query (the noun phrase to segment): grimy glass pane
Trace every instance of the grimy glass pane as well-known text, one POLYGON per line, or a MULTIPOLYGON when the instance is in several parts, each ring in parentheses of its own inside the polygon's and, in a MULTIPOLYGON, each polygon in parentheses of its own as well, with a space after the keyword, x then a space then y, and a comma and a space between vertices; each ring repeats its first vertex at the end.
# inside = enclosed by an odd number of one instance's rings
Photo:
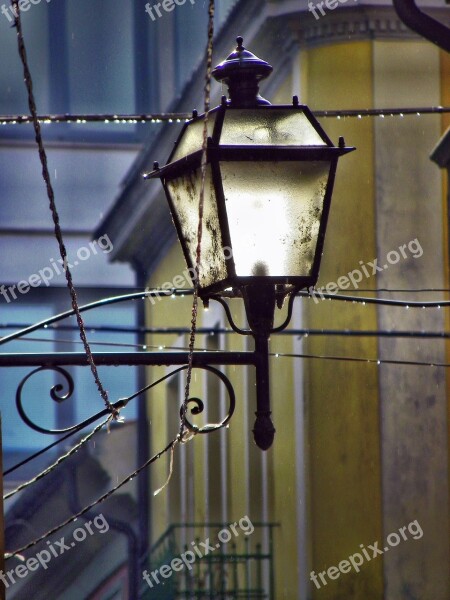
MULTIPOLYGON (((203 135, 204 119, 200 118, 188 124, 172 158, 172 162, 185 157, 192 153, 202 149, 203 141, 203 135)), ((212 136, 216 116, 217 112, 209 115, 208 124, 208 136, 212 136)))
POLYGON ((270 145, 293 146, 323 146, 327 145, 301 110, 277 109, 263 110, 259 109, 229 109, 226 113, 220 141, 221 145, 270 145))
MULTIPOLYGON (((219 224, 215 194, 211 178, 211 170, 209 165, 206 174, 205 189, 200 269, 200 286, 205 287, 226 278, 226 267, 221 234, 219 224)), ((174 204, 191 259, 195 265, 196 257, 199 216, 199 203, 201 184, 201 170, 197 170, 175 179, 167 184, 174 204)))
POLYGON ((297 163, 289 162, 261 162, 255 163, 221 162, 223 185, 236 272, 237 276, 308 276, 312 269, 330 164, 326 162, 297 163))

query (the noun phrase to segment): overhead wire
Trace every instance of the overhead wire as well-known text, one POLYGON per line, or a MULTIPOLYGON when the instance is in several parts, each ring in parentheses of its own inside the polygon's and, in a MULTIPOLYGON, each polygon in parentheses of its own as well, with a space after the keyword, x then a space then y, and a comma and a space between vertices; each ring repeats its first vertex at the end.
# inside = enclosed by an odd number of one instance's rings
MULTIPOLYGON (((372 304, 410 308, 441 308, 450 306, 450 301, 445 300, 433 301, 408 301, 354 296, 339 294, 328 294, 322 291, 319 298, 323 297, 328 300, 344 301, 356 304, 372 304)), ((145 299, 146 297, 157 296, 157 297, 184 296, 193 294, 193 289, 177 289, 163 290, 155 288, 151 290, 146 290, 104 299, 98 300, 79 307, 79 313, 113 304, 140 298, 145 299)), ((17 339, 23 336, 42 328, 46 329, 51 325, 74 315, 75 313, 74 309, 70 309, 57 315, 50 317, 32 325, 22 328, 21 330, 0 338, 0 346, 17 339)), ((306 298, 313 299, 310 293, 301 291, 296 295, 306 298)), ((96 329, 96 326, 88 327, 88 329, 96 329)), ((6 326, 0 325, 1 329, 6 326)), ((318 300, 317 295, 314 300, 318 300)))
POLYGON ((58 459, 48 466, 42 471, 31 479, 21 484, 13 490, 10 491, 3 496, 3 500, 6 500, 13 496, 24 489, 37 482, 54 470, 79 450, 90 440, 95 436, 95 434, 108 424, 112 420, 111 414, 108 418, 95 427, 89 434, 67 452, 59 457, 58 459))
MULTIPOLYGON (((154 113, 132 114, 115 114, 111 113, 95 114, 53 114, 37 115, 38 121, 43 124, 68 123, 80 124, 95 123, 115 124, 162 123, 183 123, 192 118, 192 113, 186 112, 176 113, 154 113)), ((311 110, 317 118, 341 118, 386 117, 393 117, 418 116, 434 114, 443 114, 450 113, 450 107, 436 106, 426 107, 409 107, 345 109, 311 110)), ((19 125, 33 122, 33 115, 0 115, 0 125, 19 125)))
POLYGON ((277 358, 283 357, 286 358, 294 358, 317 359, 335 361, 350 362, 367 363, 380 365, 385 364, 412 366, 421 366, 447 368, 450 367, 450 363, 426 362, 407 360, 398 360, 373 358, 353 357, 326 355, 307 354, 301 353, 297 354, 293 353, 272 353, 271 355, 277 358))
POLYGON ((5 561, 10 559, 16 556, 20 556, 23 552, 43 541, 55 533, 78 519, 98 505, 102 503, 138 475, 145 469, 174 447, 179 442, 178 435, 165 448, 154 455, 138 468, 122 480, 115 486, 78 512, 59 524, 53 527, 40 536, 12 552, 5 552, 5 561))

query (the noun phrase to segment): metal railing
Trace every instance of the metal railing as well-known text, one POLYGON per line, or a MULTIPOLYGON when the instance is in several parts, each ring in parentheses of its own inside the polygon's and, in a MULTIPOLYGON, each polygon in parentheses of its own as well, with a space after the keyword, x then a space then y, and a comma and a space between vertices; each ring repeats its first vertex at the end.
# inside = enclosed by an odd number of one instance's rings
POLYGON ((254 523, 252 533, 242 531, 237 524, 223 523, 178 523, 170 526, 151 548, 148 572, 148 581, 144 585, 142 599, 150 600, 274 600, 273 529, 279 525, 272 523, 254 523), (220 541, 224 538, 230 541, 220 541))

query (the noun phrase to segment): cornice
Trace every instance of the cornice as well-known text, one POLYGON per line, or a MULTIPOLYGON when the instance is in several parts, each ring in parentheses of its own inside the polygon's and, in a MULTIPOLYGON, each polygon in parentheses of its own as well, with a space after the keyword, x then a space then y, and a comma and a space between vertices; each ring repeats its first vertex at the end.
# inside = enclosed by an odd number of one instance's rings
MULTIPOLYGON (((362 5, 350 6, 344 5, 332 11, 327 11, 325 15, 317 20, 309 11, 305 11, 293 14, 289 20, 289 27, 294 34, 300 47, 309 48, 343 42, 366 40, 402 40, 423 39, 402 23, 392 6, 362 5)), ((426 13, 443 23, 449 22, 450 8, 430 8, 426 13)))

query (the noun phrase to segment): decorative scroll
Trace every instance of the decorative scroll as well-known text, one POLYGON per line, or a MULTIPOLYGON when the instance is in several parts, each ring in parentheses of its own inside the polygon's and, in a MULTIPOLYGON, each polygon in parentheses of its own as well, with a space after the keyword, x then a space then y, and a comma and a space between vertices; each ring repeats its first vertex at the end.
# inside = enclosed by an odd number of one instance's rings
POLYGON ((57 430, 45 428, 33 422, 26 413, 22 401, 22 391, 25 384, 32 376, 39 372, 46 371, 51 371, 59 373, 65 380, 65 384, 58 383, 53 386, 50 391, 50 396, 54 402, 60 403, 68 399, 72 396, 74 389, 74 383, 70 374, 63 368, 56 366, 43 366, 34 370, 25 377, 20 383, 16 392, 16 404, 18 412, 22 419, 28 426, 34 430, 44 434, 61 434, 70 432, 80 427, 77 425, 64 429, 57 430), (66 387, 66 392, 62 393, 66 387))
MULTIPOLYGON (((185 417, 184 422, 189 431, 202 434, 209 433, 220 429, 226 426, 232 417, 235 409, 235 394, 231 383, 227 377, 220 371, 213 367, 204 365, 206 366, 194 366, 194 370, 198 368, 212 373, 220 379, 225 386, 229 399, 229 406, 227 414, 219 423, 207 424, 200 428, 192 423, 185 417)), ((190 404, 195 404, 190 410, 191 415, 197 415, 202 413, 204 409, 204 403, 201 399, 194 397, 187 399, 186 405, 186 409, 188 409, 190 404)), ((183 405, 180 410, 180 418, 183 418, 183 405)), ((187 365, 177 371, 188 369, 187 365)))
MULTIPOLYGON (((54 371, 63 377, 65 383, 58 383, 52 386, 49 393, 52 400, 59 403, 71 398, 74 391, 74 382, 70 374, 60 366, 43 366, 33 370, 20 382, 16 392, 16 404, 18 412, 23 421, 33 430, 45 434, 55 435, 78 431, 107 414, 109 410, 105 409, 82 422, 64 429, 52 429, 46 428, 33 422, 25 410, 23 403, 23 389, 28 380, 37 373, 44 371, 54 371)), ((235 392, 229 379, 219 370, 208 365, 195 365, 193 369, 201 369, 209 372, 218 377, 225 386, 228 396, 228 411, 224 418, 219 423, 207 424, 202 427, 192 424, 186 417, 185 424, 187 429, 194 433, 208 433, 225 427, 231 419, 235 409, 235 392)), ((189 365, 183 365, 128 397, 120 399, 112 405, 119 410, 126 406, 129 401, 168 379, 174 375, 187 369, 189 365)), ((194 397, 188 399, 186 407, 191 415, 200 415, 204 410, 204 401, 194 397)), ((180 418, 183 414, 183 405, 180 410, 180 418)))

